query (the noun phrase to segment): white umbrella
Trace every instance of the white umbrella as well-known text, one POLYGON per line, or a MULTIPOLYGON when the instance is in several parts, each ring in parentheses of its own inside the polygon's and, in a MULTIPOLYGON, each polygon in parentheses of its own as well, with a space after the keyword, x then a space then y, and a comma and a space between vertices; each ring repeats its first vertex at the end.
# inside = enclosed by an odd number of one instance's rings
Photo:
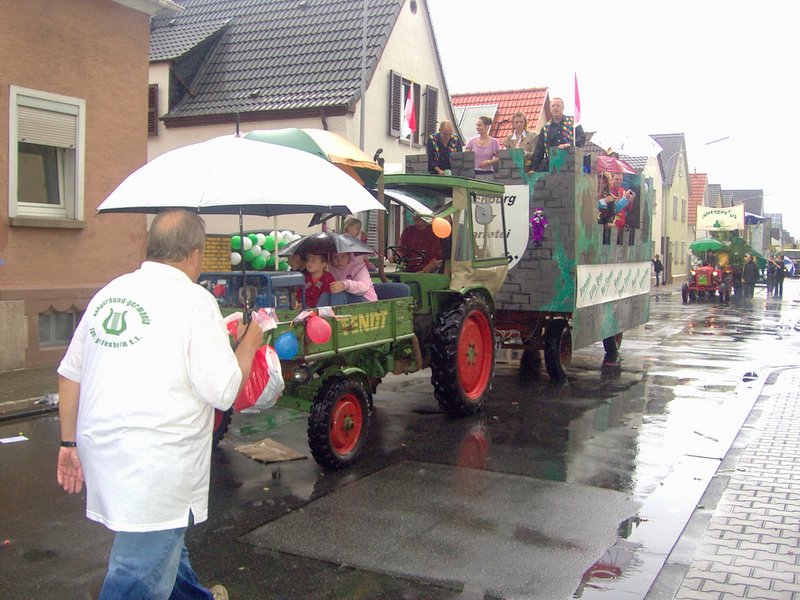
POLYGON ((166 152, 139 168, 124 180, 98 208, 98 212, 142 212, 153 213, 166 208, 187 208, 206 214, 242 214, 268 216, 287 214, 323 212, 341 214, 353 214, 360 211, 385 209, 371 193, 330 162, 301 150, 251 140, 231 135, 212 139, 166 152))

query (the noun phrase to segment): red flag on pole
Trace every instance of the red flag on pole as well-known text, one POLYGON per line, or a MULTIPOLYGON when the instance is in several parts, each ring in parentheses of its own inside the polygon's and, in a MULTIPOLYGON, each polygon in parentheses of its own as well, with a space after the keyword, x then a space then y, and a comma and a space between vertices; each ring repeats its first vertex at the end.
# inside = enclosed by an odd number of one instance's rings
POLYGON ((408 137, 416 131, 416 119, 413 95, 413 83, 409 85, 407 97, 405 102, 404 111, 401 127, 401 138, 408 137))
POLYGON ((577 78, 577 74, 575 71, 574 76, 574 100, 575 106, 574 119, 574 123, 577 125, 580 121, 581 117, 581 113, 580 98, 577 78))

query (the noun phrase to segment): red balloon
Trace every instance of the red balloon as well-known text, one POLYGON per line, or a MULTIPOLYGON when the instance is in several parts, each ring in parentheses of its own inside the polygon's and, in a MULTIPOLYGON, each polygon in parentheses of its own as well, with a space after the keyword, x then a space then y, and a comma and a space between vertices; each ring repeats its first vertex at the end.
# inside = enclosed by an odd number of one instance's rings
POLYGON ((330 324, 324 319, 315 315, 308 318, 306 325, 306 332, 309 340, 316 344, 325 344, 330 338, 332 333, 330 324))

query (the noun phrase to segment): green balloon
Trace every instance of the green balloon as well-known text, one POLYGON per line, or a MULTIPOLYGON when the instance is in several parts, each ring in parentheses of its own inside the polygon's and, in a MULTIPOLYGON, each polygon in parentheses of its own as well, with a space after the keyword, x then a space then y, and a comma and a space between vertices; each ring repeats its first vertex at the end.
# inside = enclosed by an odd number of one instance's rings
POLYGON ((281 240, 278 244, 278 248, 281 249, 288 245, 288 242, 285 240, 281 240))
POLYGON ((274 267, 276 263, 276 257, 272 254, 270 257, 266 259, 266 265, 270 267, 274 267))
POLYGON ((262 247, 270 251, 274 251, 276 246, 275 238, 273 234, 269 234, 271 235, 267 236, 262 247))
POLYGON ((279 264, 279 269, 284 271, 288 271, 290 270, 290 266, 289 265, 288 260, 281 260, 279 264))
POLYGON ((250 233, 252 234, 248 234, 247 236, 251 241, 253 245, 257 245, 258 241, 258 238, 256 234, 250 233))
POLYGON ((244 253, 244 258, 247 262, 251 262, 256 255, 254 254, 252 250, 246 250, 244 253))
POLYGON ((231 238, 231 245, 232 249, 237 250, 241 249, 242 245, 242 240, 240 236, 236 235, 231 238))
POLYGON ((253 269, 260 270, 264 269, 267 263, 267 258, 262 255, 258 255, 253 258, 251 265, 252 264, 253 269))

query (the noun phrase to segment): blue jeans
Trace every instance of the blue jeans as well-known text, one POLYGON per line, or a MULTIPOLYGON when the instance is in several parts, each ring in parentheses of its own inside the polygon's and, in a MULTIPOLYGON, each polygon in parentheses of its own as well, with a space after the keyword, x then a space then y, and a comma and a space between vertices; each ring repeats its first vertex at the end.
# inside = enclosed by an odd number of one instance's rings
POLYGON ((365 300, 363 296, 352 294, 348 292, 331 293, 325 292, 320 295, 317 306, 337 306, 351 303, 364 302, 365 300))
POLYGON ((108 569, 99 598, 103 600, 135 599, 140 600, 213 600, 212 593, 200 584, 189 562, 187 550, 184 543, 186 527, 176 529, 148 532, 116 532, 109 559, 108 569))

